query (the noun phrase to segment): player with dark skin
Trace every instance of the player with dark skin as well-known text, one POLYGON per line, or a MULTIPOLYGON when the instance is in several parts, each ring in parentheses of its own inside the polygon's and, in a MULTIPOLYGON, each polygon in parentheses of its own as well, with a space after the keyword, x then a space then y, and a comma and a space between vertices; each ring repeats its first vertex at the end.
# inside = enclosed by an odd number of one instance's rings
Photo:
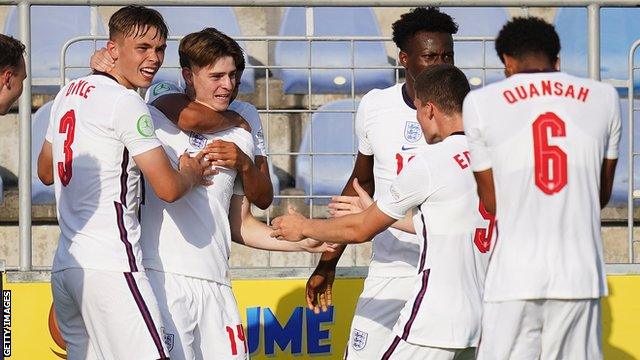
MULTIPOLYGON (((507 78, 515 74, 545 71, 552 69, 559 72, 560 66, 559 59, 549 59, 544 53, 531 53, 518 56, 505 53, 501 55, 501 59, 505 66, 504 74, 507 78)), ((478 187, 478 194, 487 211, 492 214, 496 214, 496 201, 492 168, 484 171, 474 173, 478 187)), ((609 201, 611 195, 617 159, 608 159, 604 158, 601 170, 600 205, 603 209, 609 201)))
MULTIPOLYGON (((406 89, 411 102, 415 100, 414 79, 425 69, 436 64, 454 64, 454 51, 452 34, 447 32, 435 32, 418 30, 402 44, 395 43, 400 49, 398 57, 401 65, 406 69, 406 89)), ((332 304, 332 286, 334 281, 337 264, 347 245, 341 245, 336 247, 335 251, 323 253, 315 270, 308 280, 306 287, 306 299, 308 307, 316 313, 327 311, 328 307, 332 304)), ((345 196, 352 197, 358 195, 353 186, 353 180, 357 179, 360 185, 369 195, 373 196, 375 190, 374 181, 374 155, 369 156, 358 152, 352 173, 343 190, 341 196, 334 197, 329 207, 332 215, 339 215, 343 212, 349 214, 350 202, 345 196)))
MULTIPOLYGON (((248 131, 252 131, 245 119, 232 110, 218 111, 194 101, 186 94, 173 93, 164 95, 156 99, 152 104, 164 114, 183 131, 192 131, 198 133, 214 133, 234 127, 241 127, 248 131)), ((233 143, 220 140, 216 140, 207 148, 212 151, 208 156, 212 165, 235 168, 241 178, 245 194, 249 202, 262 209, 269 208, 273 199, 273 191, 266 156, 256 156, 254 162, 233 143)), ((113 66, 113 60, 102 48, 91 57, 91 65, 93 69, 104 71, 113 66)), ((237 96, 242 71, 238 71, 236 75, 237 83, 231 101, 237 96)), ((243 214, 250 210, 248 205, 243 214)))

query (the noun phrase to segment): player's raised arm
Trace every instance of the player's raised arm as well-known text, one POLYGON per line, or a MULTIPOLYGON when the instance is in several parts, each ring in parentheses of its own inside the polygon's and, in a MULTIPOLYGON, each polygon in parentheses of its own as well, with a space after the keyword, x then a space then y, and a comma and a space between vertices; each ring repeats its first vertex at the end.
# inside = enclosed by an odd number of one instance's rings
POLYGON ((232 127, 241 127, 250 132, 250 127, 244 119, 234 111, 228 110, 220 112, 214 110, 206 106, 190 100, 186 94, 166 94, 160 97, 151 103, 160 110, 183 131, 192 131, 200 133, 212 133, 228 129, 232 127))
MULTIPOLYGON (((149 102, 160 110, 183 131, 192 131, 202 133, 212 133, 225 130, 234 127, 242 127, 250 132, 250 127, 244 119, 237 113, 231 110, 219 112, 214 110, 204 105, 191 100, 187 95, 179 91, 173 91, 174 84, 167 82, 161 82, 151 87, 148 91, 163 91, 157 94, 151 94, 155 97, 149 102)), ((101 72, 109 72, 113 66, 114 62, 106 48, 98 49, 91 57, 90 63, 91 69, 101 72)))

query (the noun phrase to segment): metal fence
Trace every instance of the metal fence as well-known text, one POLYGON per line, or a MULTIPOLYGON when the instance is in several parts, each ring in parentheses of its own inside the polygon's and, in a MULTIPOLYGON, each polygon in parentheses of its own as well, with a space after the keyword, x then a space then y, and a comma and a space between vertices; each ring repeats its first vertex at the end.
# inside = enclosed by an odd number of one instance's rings
MULTIPOLYGON (((599 80, 600 74, 600 7, 631 7, 639 5, 636 1, 614 0, 589 1, 583 0, 472 0, 468 1, 452 0, 434 1, 428 4, 423 1, 383 0, 314 0, 307 1, 297 0, 284 1, 268 0, 190 0, 188 4, 178 0, 147 0, 143 5, 218 6, 246 6, 269 7, 296 6, 307 7, 307 19, 313 20, 312 7, 331 6, 363 6, 384 7, 423 6, 427 5, 479 7, 487 6, 512 7, 586 7, 588 11, 588 68, 590 77, 599 80)), ((31 270, 31 166, 31 103, 30 12, 30 5, 128 5, 125 0, 0 0, 0 5, 17 4, 19 9, 20 29, 20 37, 26 48, 25 58, 28 76, 19 104, 19 130, 20 134, 19 159, 19 210, 20 270, 25 271, 31 270)), ((307 21, 307 35, 299 37, 238 37, 237 40, 266 42, 268 52, 270 42, 279 41, 305 41, 309 43, 323 41, 341 41, 350 43, 352 50, 355 42, 362 41, 390 41, 390 38, 374 37, 321 37, 313 36, 313 21, 307 21)), ((309 74, 308 103, 305 109, 274 109, 270 107, 269 91, 270 77, 269 70, 277 69, 277 65, 268 64, 251 67, 264 70, 266 91, 265 108, 260 110, 267 118, 265 130, 268 135, 270 119, 274 114, 312 114, 320 111, 312 105, 311 78, 309 74)), ((298 156, 302 155, 317 156, 321 154, 314 153, 312 143, 310 152, 277 151, 269 152, 269 156, 298 156)), ((629 214, 633 214, 633 157, 640 153, 633 153, 630 157, 629 214)), ((629 262, 633 263, 633 218, 630 216, 628 237, 629 247, 629 262)), ((314 200, 312 181, 311 195, 276 196, 276 198, 309 198, 312 216, 314 200)), ((479 42, 484 43, 492 39, 481 37, 456 38, 457 42, 479 42)), ((101 38, 94 36, 89 36, 69 40, 65 48, 78 41, 94 41, 101 38)), ((632 80, 634 65, 630 65, 629 96, 633 98, 633 84, 632 80)), ((327 153, 322 155, 335 155, 354 156, 356 148, 350 153, 327 153)), ((310 63, 299 68, 305 70, 319 69, 310 63)), ((486 63, 472 69, 491 70, 486 63)), ((388 68, 395 69, 397 79, 400 66, 390 64, 388 68)), ((352 83, 352 89, 348 97, 355 101, 356 95, 352 83)), ((353 80, 355 70, 359 69, 352 64, 349 68, 353 80)), ((616 266, 617 271, 626 271, 631 268, 616 266)), ((61 70, 61 81, 64 81, 65 65, 61 70)), ((630 134, 630 149, 633 149, 633 140, 630 134)), ((266 142, 269 149, 269 138, 267 134, 266 142)), ((631 129, 633 116, 629 116, 631 129)), ((64 64, 64 48, 61 57, 64 64)), ((632 100, 630 114, 633 115, 632 100)), ((638 43, 631 50, 632 55, 638 43)), ((355 108, 348 112, 355 113, 355 108)), ((170 38, 174 41, 180 38, 170 38)))

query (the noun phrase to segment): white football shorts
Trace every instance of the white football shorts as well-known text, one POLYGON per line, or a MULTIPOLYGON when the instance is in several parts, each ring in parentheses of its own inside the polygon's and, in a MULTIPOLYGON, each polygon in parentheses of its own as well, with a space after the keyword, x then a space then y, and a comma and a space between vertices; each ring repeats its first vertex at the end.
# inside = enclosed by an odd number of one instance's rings
POLYGON ((352 360, 359 359, 368 360, 377 358, 382 348, 387 345, 395 335, 392 330, 406 302, 412 296, 415 286, 415 277, 411 276, 407 277, 386 278, 369 276, 365 280, 363 290, 359 298, 351 325, 349 341, 345 350, 345 359, 352 360))
POLYGON ((52 273, 51 280, 55 312, 60 331, 66 344, 67 359, 72 360, 96 359, 143 360, 168 359, 169 354, 162 341, 160 312, 148 279, 144 272, 127 273, 75 268, 71 268, 52 273))
POLYGON ((478 354, 478 360, 511 359, 602 359, 601 332, 600 313, 600 299, 558 300, 531 300, 495 302, 485 302, 483 307, 482 330, 478 354))
POLYGON ((403 340, 397 335, 387 346, 383 347, 380 353, 376 359, 389 360, 412 360, 416 359, 427 360, 475 360, 476 348, 456 349, 439 348, 412 344, 403 340))
POLYGON ((163 336, 172 360, 184 360, 203 359, 210 360, 225 359, 248 359, 246 339, 236 301, 231 287, 212 281, 148 269, 147 273, 158 302, 164 325, 163 336))

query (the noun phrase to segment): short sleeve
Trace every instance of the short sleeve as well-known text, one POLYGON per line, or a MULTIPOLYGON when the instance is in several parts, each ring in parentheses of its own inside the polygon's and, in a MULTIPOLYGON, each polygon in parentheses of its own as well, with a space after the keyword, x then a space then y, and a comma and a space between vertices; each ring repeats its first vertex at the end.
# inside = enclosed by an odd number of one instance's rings
POLYGON ((251 127, 251 133, 253 138, 254 146, 253 156, 267 156, 266 148, 264 140, 264 136, 258 111, 253 105, 235 100, 228 109, 235 111, 247 121, 251 127))
POLYGON ((128 150, 131 156, 135 156, 162 145, 155 135, 154 125, 148 109, 145 103, 135 93, 127 93, 119 98, 115 103, 115 109, 113 115, 113 126, 116 136, 125 146, 128 150))
POLYGON ((356 113, 355 122, 355 127, 356 135, 358 139, 358 151, 364 155, 373 155, 373 150, 367 136, 366 125, 366 120, 367 116, 366 111, 367 96, 365 95, 361 101, 359 105, 356 113))
POLYGON ((620 103, 619 98, 616 90, 612 88, 613 98, 613 105, 612 107, 613 111, 609 128, 609 136, 606 149, 605 156, 606 159, 618 159, 618 149, 621 133, 621 126, 620 103))
POLYGON ((395 219, 402 219, 408 211, 424 203, 431 192, 431 175, 428 167, 423 159, 417 157, 408 163, 407 167, 395 179, 388 190, 377 200, 377 205, 380 210, 387 215, 395 219))
POLYGON ((149 104, 154 102, 157 99, 165 95, 178 93, 183 95, 184 90, 174 82, 162 81, 152 85, 147 91, 145 95, 145 102, 149 104))
POLYGON ((486 170, 492 167, 489 149, 487 143, 484 126, 481 118, 477 110, 473 94, 473 92, 467 95, 463 104, 463 121, 465 134, 467 138, 471 155, 471 167, 473 171, 477 172, 486 170))

